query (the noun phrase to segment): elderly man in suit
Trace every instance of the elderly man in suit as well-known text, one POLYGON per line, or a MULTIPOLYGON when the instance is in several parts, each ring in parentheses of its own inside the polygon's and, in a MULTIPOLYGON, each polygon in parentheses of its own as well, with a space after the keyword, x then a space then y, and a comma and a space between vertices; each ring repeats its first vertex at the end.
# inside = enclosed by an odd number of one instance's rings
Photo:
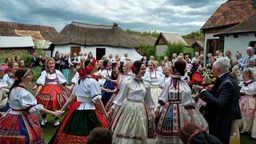
POLYGON ((194 88, 200 90, 200 98, 206 102, 207 104, 206 110, 205 117, 209 125, 209 133, 216 136, 221 140, 223 144, 229 144, 231 132, 232 124, 235 120, 241 119, 241 114, 239 106, 239 87, 237 81, 229 74, 230 63, 229 59, 225 58, 226 57, 221 57, 215 62, 212 67, 212 71, 213 75, 217 78, 215 83, 212 88, 209 87, 205 88, 198 86, 194 88))

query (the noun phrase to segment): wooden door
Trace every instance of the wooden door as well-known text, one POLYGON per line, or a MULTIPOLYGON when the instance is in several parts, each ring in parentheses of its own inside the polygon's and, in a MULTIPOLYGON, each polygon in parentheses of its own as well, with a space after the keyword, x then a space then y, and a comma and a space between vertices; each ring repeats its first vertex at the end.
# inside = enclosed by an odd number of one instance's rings
POLYGON ((70 51, 71 58, 75 52, 76 53, 77 53, 78 56, 79 52, 81 52, 81 47, 71 47, 71 51, 70 49, 71 53, 70 51))
POLYGON ((103 57, 102 56, 106 55, 105 54, 105 48, 96 48, 96 59, 99 60, 103 57))

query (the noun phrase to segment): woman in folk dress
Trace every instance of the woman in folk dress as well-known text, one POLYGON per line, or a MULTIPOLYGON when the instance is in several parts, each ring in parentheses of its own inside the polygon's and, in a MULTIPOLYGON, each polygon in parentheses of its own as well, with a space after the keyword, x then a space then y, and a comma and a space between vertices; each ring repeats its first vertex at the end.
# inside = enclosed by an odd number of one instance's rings
MULTIPOLYGON (((9 72, 7 73, 3 76, 3 80, 7 83, 7 87, 4 88, 9 89, 12 87, 12 86, 15 80, 15 74, 19 67, 17 62, 12 62, 12 61, 8 63, 9 72)), ((7 103, 0 111, 5 112, 10 108, 9 105, 8 101, 7 103)))
POLYGON ((112 96, 105 108, 107 110, 105 111, 110 111, 109 116, 108 123, 109 121, 110 126, 112 125, 112 121, 120 107, 114 108, 111 107, 114 105, 114 99, 116 99, 120 96, 119 91, 120 90, 123 85, 124 87, 125 82, 129 80, 134 78, 134 74, 133 74, 131 69, 132 65, 132 61, 127 61, 122 64, 120 64, 120 68, 119 66, 120 71, 123 71, 123 74, 118 76, 117 85, 117 92, 114 94, 112 96), (112 109, 114 109, 116 110, 112 112, 112 109))
POLYGON ((241 133, 251 133, 252 138, 256 138, 256 116, 255 118, 256 111, 255 113, 256 107, 255 98, 254 98, 256 94, 256 84, 255 79, 253 75, 253 71, 251 69, 247 69, 242 72, 243 81, 245 81, 241 83, 241 87, 240 91, 241 97, 239 101, 242 117, 242 128, 241 133))
POLYGON ((155 104, 155 109, 157 106, 158 100, 158 96, 159 96, 162 90, 160 87, 160 85, 163 80, 165 76, 161 72, 156 70, 156 68, 155 61, 151 60, 148 63, 148 69, 143 77, 143 79, 149 83, 151 87, 151 93, 153 100, 155 104))
POLYGON ((160 88, 162 89, 163 88, 165 83, 168 81, 170 81, 171 77, 171 68, 169 67, 164 67, 162 71, 163 71, 164 76, 165 76, 160 84, 160 88))
POLYGON ((113 121, 113 124, 111 128, 114 131, 113 136, 113 143, 118 144, 145 144, 149 143, 149 139, 152 135, 150 129, 149 120, 147 112, 149 111, 149 117, 154 118, 154 104, 153 100, 151 96, 150 85, 145 81, 142 78, 145 73, 146 67, 141 61, 135 61, 133 65, 133 73, 135 73, 135 77, 125 82, 124 86, 120 89, 119 96, 114 101, 114 107, 121 106, 116 116, 113 121))
POLYGON ((33 78, 33 72, 27 69, 21 68, 23 69, 18 69, 15 75, 16 79, 11 89, 10 88, 9 98, 10 110, 5 113, 0 119, 0 143, 3 144, 44 144, 44 141, 41 127, 40 126, 36 114, 37 116, 40 112, 53 115, 57 117, 63 113, 63 111, 50 111, 44 108, 42 104, 38 104, 35 98, 26 88, 31 82, 33 78))
MULTIPOLYGON (((104 105, 105 107, 110 98, 112 94, 113 93, 109 92, 109 90, 113 90, 115 89, 114 84, 110 81, 103 78, 99 79, 99 81, 102 87, 103 87, 102 94, 102 101, 104 105)), ((99 77, 106 77, 110 79, 111 79, 112 73, 112 64, 110 60, 107 59, 103 61, 103 67, 99 73, 98 72, 99 77)))
POLYGON ((156 120, 157 143, 162 144, 170 144, 168 143, 177 144, 183 144, 179 137, 179 130, 183 127, 185 123, 190 122, 193 124, 197 124, 203 128, 201 129, 207 129, 208 125, 207 123, 199 111, 195 107, 195 102, 191 95, 191 90, 187 83, 180 77, 185 74, 186 63, 183 61, 176 61, 172 69, 173 74, 170 81, 166 82, 162 91, 159 97, 159 104, 157 112, 156 120))
MULTIPOLYGON (((45 108, 52 110, 57 110, 62 108, 68 98, 69 94, 70 94, 69 90, 65 87, 66 85, 66 80, 62 73, 58 70, 54 70, 55 64, 55 60, 51 58, 49 58, 47 62, 47 70, 44 70, 41 74, 36 83, 36 87, 35 85, 33 89, 36 89, 38 86, 37 94, 36 92, 36 96, 38 103, 38 104, 42 104, 45 108)), ((42 119, 41 126, 46 126, 47 122, 46 118, 47 114, 42 114, 42 119)), ((57 127, 59 124, 59 117, 55 117, 55 120, 54 127, 57 127)))
POLYGON ((52 138, 50 143, 59 144, 73 143, 80 144, 85 144, 90 133, 94 128, 99 127, 107 127, 107 123, 103 117, 95 109, 94 104, 98 105, 97 106, 107 118, 107 114, 102 103, 101 98, 101 89, 99 83, 93 78, 91 76, 97 69, 97 63, 96 59, 92 58, 85 61, 84 68, 79 71, 80 80, 76 84, 72 93, 68 100, 63 107, 62 110, 65 110, 72 102, 73 104, 68 113, 64 119, 60 127, 56 132, 56 133, 52 138))

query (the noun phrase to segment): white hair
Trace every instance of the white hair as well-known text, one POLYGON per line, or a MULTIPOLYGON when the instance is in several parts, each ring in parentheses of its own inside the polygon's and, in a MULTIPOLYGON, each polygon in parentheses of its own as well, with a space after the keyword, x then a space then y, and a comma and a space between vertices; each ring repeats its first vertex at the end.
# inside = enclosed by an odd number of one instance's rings
POLYGON ((254 58, 250 58, 248 61, 248 62, 252 62, 251 61, 255 63, 255 59, 254 58))
POLYGON ((247 47, 247 51, 249 49, 253 50, 253 48, 251 47, 247 47))
POLYGON ((213 65, 215 68, 219 68, 222 72, 228 72, 231 66, 230 64, 230 60, 226 57, 221 57, 216 60, 218 61, 215 61, 213 65))

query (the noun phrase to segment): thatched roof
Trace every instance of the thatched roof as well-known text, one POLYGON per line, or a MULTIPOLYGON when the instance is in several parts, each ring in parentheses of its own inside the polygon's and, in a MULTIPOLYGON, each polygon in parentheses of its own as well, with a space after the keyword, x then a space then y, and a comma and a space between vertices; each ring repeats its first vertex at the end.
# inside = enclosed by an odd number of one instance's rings
POLYGON ((50 41, 57 33, 56 29, 53 27, 37 25, 25 24, 13 22, 8 22, 0 21, 0 36, 31 36, 33 39, 44 40, 50 41))
POLYGON ((159 42, 160 38, 163 38, 164 39, 166 43, 182 43, 187 46, 187 44, 185 40, 183 39, 181 35, 177 34, 167 33, 163 33, 161 32, 156 41, 155 44, 156 46, 159 42))
POLYGON ((72 22, 72 23, 65 26, 62 30, 56 37, 52 39, 52 44, 57 45, 75 44, 79 45, 90 46, 109 46, 118 47, 135 48, 140 46, 139 42, 134 40, 134 37, 128 33, 124 30, 118 27, 118 26, 115 22, 113 26, 103 25, 97 25, 87 24, 79 22, 72 22))
POLYGON ((150 35, 135 34, 130 34, 132 35, 132 39, 135 41, 138 41, 140 44, 153 45, 154 47, 155 43, 155 42, 157 38, 154 37, 150 35))

